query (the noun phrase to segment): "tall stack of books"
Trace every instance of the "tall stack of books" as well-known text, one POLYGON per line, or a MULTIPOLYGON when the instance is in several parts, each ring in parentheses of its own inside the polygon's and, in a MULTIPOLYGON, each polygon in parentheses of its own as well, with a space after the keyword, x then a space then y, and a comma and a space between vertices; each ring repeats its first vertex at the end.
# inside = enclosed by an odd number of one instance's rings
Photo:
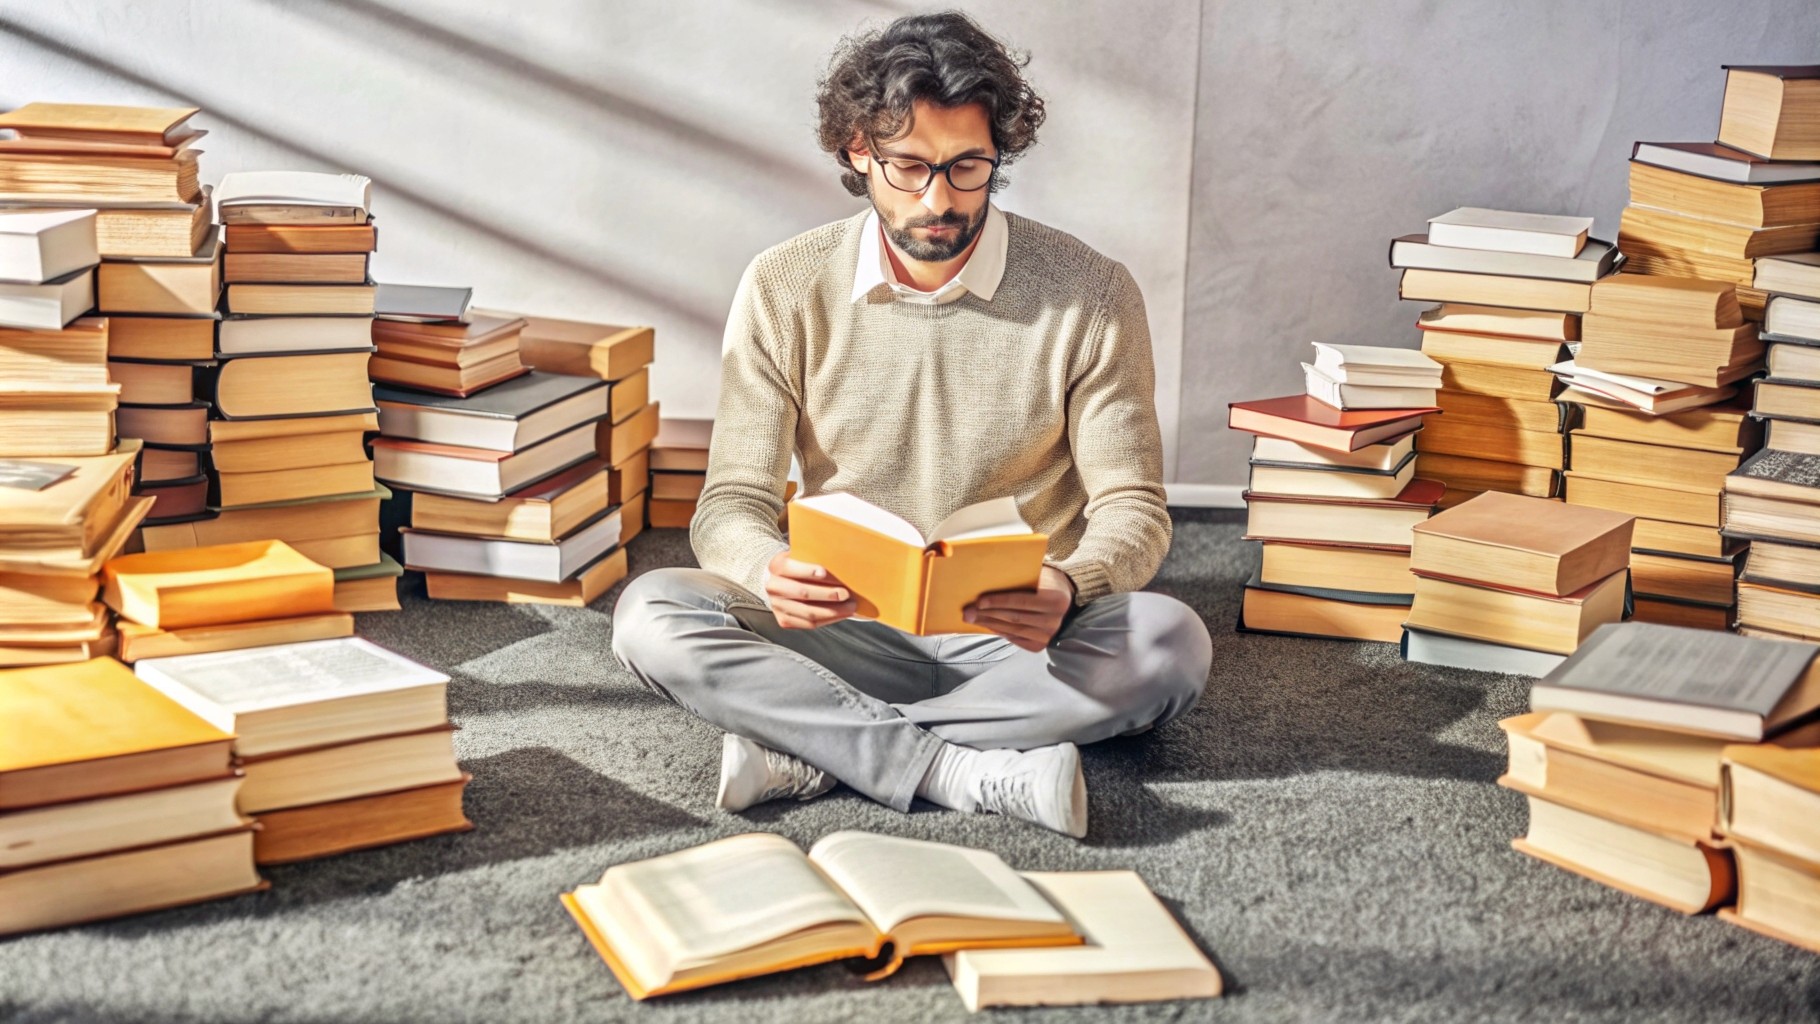
POLYGON ((1820 199, 1811 183, 1820 179, 1820 112, 1820 66, 1728 66, 1716 143, 1638 142, 1633 150, 1630 206, 1624 211, 1619 240, 1634 272, 1706 279, 1736 285, 1743 316, 1756 322, 1764 319, 1767 290, 1754 279, 1760 259, 1820 249, 1820 199))
POLYGON ((1555 367, 1569 387, 1566 397, 1583 406, 1586 425, 1572 432, 1572 467, 1568 473, 1567 499, 1570 503, 1627 512, 1638 517, 1632 566, 1638 617, 1653 622, 1716 629, 1730 628, 1735 602, 1733 588, 1741 545, 1720 535, 1723 481, 1754 449, 1759 431, 1744 424, 1744 407, 1733 400, 1737 381, 1759 369, 1763 352, 1755 325, 1743 321, 1732 283, 1627 273, 1596 283, 1576 358, 1555 367))
MULTIPOLYGON (((663 418, 648 454, 651 476, 648 509, 649 525, 657 527, 689 528, 705 483, 713 424, 711 419, 663 418)), ((785 501, 789 500, 794 484, 787 484, 785 501)))
POLYGON ((1500 722, 1509 737, 1509 769, 1499 784, 1524 794, 1529 805, 1529 833, 1512 843, 1518 850, 1578 874, 1691 915, 1730 901, 1735 877, 1744 882, 1739 912, 1773 929, 1802 916, 1811 941, 1813 904, 1781 903, 1793 895, 1771 868, 1763 871, 1753 892, 1743 853, 1738 872, 1719 830, 1751 832, 1767 846, 1780 846, 1788 827, 1759 832, 1764 821, 1796 822, 1813 797, 1741 778, 1739 766, 1797 757, 1812 765, 1820 730, 1812 715, 1820 705, 1820 669, 1814 665, 1815 647, 1656 624, 1627 623, 1602 627, 1583 647, 1531 690, 1531 713, 1500 722), (1721 801, 1723 762, 1733 762, 1729 798, 1721 801), (1739 794, 1744 794, 1744 821, 1737 820, 1739 794))
POLYGON ((378 504, 390 494, 377 484, 363 440, 378 425, 366 368, 371 355, 375 287, 368 276, 368 258, 376 246, 376 228, 370 213, 370 182, 362 176, 295 172, 238 172, 226 175, 216 193, 226 244, 226 316, 220 325, 215 367, 209 376, 213 418, 197 425, 197 439, 210 445, 214 470, 205 483, 210 519, 146 527, 141 541, 148 552, 262 539, 283 540, 336 572, 339 611, 395 610, 398 566, 380 552, 378 504))
POLYGON ((251 851, 259 864, 304 860, 472 828, 462 811, 462 793, 469 778, 457 765, 446 710, 447 676, 364 640, 352 637, 138 661, 134 670, 145 683, 233 739, 234 764, 244 778, 237 799, 237 808, 260 824, 251 851))
POLYGON ((1448 485, 1447 505, 1458 504, 1485 490, 1548 498, 1559 497, 1566 460, 1565 434, 1571 409, 1554 401, 1562 386, 1547 368, 1565 358, 1568 345, 1580 338, 1580 317, 1589 307, 1592 283, 1615 272, 1625 259, 1611 243, 1591 238, 1592 218, 1461 208, 1430 220, 1428 233, 1401 237, 1391 242, 1390 265, 1402 270, 1400 297, 1442 303, 1421 313, 1422 349, 1446 367, 1437 404, 1445 414, 1424 430, 1418 442, 1420 473, 1448 485))
POLYGON ((1342 410, 1305 394, 1231 405, 1228 426, 1254 434, 1250 488, 1245 493, 1248 510, 1247 540, 1261 541, 1261 565, 1245 589, 1240 627, 1249 631, 1396 642, 1416 586, 1409 569, 1410 529, 1430 517, 1444 492, 1440 483, 1414 478, 1415 438, 1431 408, 1342 410))
POLYGON ((107 608, 98 599, 103 564, 122 550, 153 504, 153 498, 130 495, 139 442, 127 439, 108 455, 62 456, 44 460, 0 460, 0 666, 22 666, 83 661, 115 651, 116 636, 107 608))
POLYGON ((624 504, 612 500, 611 468, 596 453, 597 430, 610 414, 610 386, 599 378, 532 371, 464 398, 384 386, 376 388, 381 436, 373 442, 378 477, 410 493, 409 526, 399 530, 404 566, 423 573, 430 598, 586 604, 624 576, 627 570, 622 544, 624 504))
POLYGON ((1725 535, 1749 543, 1744 569, 1737 582, 1737 623, 1739 631, 1751 636, 1820 639, 1820 456, 1765 448, 1726 478, 1723 510, 1725 535))
POLYGON ((1404 640, 1405 658, 1426 663, 1539 675, 1555 667, 1603 624, 1620 622, 1627 614, 1630 597, 1627 572, 1632 526, 1631 516, 1499 492, 1485 492, 1414 527, 1411 569, 1417 580, 1404 640))
POLYGON ((119 615, 119 660, 130 663, 145 658, 229 650, 288 642, 351 636, 354 630, 353 615, 335 610, 334 574, 281 541, 254 541, 179 551, 129 554, 112 559, 103 566, 103 601, 119 615))
MULTIPOLYGON (((1772 744, 1726 746, 1723 753, 1720 829, 1736 858, 1738 892, 1735 907, 1720 909, 1720 918, 1820 953, 1820 750, 1809 745, 1801 749, 1786 741, 1772 744)), ((1811 724, 1804 732, 1820 732, 1811 724)))
POLYGON ((647 526, 647 502, 651 471, 649 449, 660 428, 660 403, 649 400, 649 369, 654 357, 654 329, 648 326, 619 326, 539 316, 525 316, 526 324, 519 343, 523 363, 545 373, 590 377, 609 382, 611 411, 596 427, 596 452, 609 466, 608 486, 611 503, 621 506, 621 546, 647 526))
POLYGON ((253 827, 235 811, 240 781, 230 766, 231 736, 143 683, 115 659, 102 657, 73 664, 0 670, 0 934, 27 932, 224 897, 266 888, 255 869, 253 827))

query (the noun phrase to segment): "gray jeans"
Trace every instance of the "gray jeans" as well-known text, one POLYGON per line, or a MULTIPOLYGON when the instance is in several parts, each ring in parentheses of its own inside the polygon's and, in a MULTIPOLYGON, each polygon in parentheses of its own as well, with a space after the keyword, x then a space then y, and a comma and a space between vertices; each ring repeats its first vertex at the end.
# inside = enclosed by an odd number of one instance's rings
POLYGON ((1198 614, 1174 597, 1146 592, 1111 594, 1074 609, 1046 649, 1027 652, 1001 637, 982 634, 912 635, 880 623, 851 618, 811 630, 782 629, 770 609, 724 578, 698 568, 661 568, 635 578, 622 593, 613 612, 612 647, 620 662, 649 687, 721 729, 798 757, 881 803, 905 811, 942 741, 978 748, 1028 749, 1063 742, 1082 744, 1143 730, 1183 713, 1199 699, 1211 667, 1211 636, 1198 614))

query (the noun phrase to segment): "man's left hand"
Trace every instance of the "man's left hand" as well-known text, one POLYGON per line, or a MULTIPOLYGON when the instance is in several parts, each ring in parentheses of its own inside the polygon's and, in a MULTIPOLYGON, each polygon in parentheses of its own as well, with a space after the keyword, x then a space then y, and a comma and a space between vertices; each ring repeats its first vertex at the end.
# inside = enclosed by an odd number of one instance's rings
POLYGON ((1054 566, 1044 565, 1036 589, 993 592, 981 595, 976 602, 965 607, 964 614, 966 620, 1001 635, 1020 648, 1034 652, 1041 651, 1053 638, 1074 601, 1075 588, 1070 576, 1054 566))

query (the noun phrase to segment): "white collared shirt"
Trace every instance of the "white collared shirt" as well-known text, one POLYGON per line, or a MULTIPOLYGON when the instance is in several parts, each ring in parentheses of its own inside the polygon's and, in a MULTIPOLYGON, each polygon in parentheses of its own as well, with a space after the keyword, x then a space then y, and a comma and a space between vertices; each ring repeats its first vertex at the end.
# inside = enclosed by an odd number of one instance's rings
POLYGON ((978 241, 959 273, 934 291, 923 291, 897 280, 890 264, 881 224, 876 210, 869 212, 863 228, 856 265, 851 299, 855 304, 881 285, 889 287, 895 297, 909 301, 936 304, 950 302, 969 292, 986 301, 991 300, 1003 276, 1008 246, 1008 229, 1005 216, 996 206, 989 204, 985 221, 978 241))

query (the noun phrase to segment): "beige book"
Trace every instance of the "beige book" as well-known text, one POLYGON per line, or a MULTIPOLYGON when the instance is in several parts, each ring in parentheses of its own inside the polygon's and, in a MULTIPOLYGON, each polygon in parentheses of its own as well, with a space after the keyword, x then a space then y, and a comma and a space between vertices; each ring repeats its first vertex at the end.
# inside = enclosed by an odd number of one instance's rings
POLYGON ((1410 269, 1403 272, 1399 296, 1404 299, 1433 301, 1570 313, 1585 313, 1589 307, 1591 286, 1583 283, 1445 271, 1410 269))
POLYGON ((1648 274, 1622 273, 1603 279, 1592 286, 1591 314, 1688 327, 1735 328, 1742 324, 1734 285, 1718 280, 1648 274))
POLYGON ((1410 608, 1403 604, 1383 604, 1337 600, 1301 593, 1247 586, 1242 597, 1241 622, 1244 630, 1391 643, 1399 642, 1410 608))
POLYGON ((1749 416, 1749 402, 1741 399, 1718 405, 1705 406, 1661 415, 1652 415, 1622 404, 1578 391, 1571 391, 1566 394, 1581 409, 1581 425, 1573 433, 1672 447, 1738 454, 1752 452, 1759 446, 1763 433, 1761 424, 1749 416))
POLYGON ((1443 501, 1445 508, 1454 507, 1485 491, 1498 491, 1540 498, 1557 498, 1561 488, 1561 473, 1554 469, 1435 453, 1424 453, 1418 460, 1417 473, 1424 478, 1438 480, 1448 486, 1443 501))
POLYGON ((1488 427, 1544 433, 1559 433, 1562 420, 1562 408, 1557 402, 1516 399, 1443 389, 1437 392, 1436 404, 1450 421, 1472 421, 1488 427))
POLYGON ((823 837, 806 854, 785 838, 771 833, 751 833, 608 869, 598 881, 562 895, 562 903, 634 1000, 835 960, 859 957, 885 961, 871 978, 892 974, 905 957, 992 946, 1078 945, 1082 940, 1068 920, 1038 890, 989 851, 843 830, 823 837))
POLYGON ((1549 500, 1489 491, 1412 527, 1411 569, 1416 572, 1558 596, 1573 593, 1623 571, 1629 560, 1633 517, 1602 510, 1580 508, 1549 500))
POLYGON ((462 776, 453 751, 453 724, 417 732, 349 742, 301 751, 251 757, 237 762, 246 779, 239 802, 242 813, 252 814, 454 781, 462 776))
POLYGON ((202 257, 166 260, 104 260, 96 271, 97 309, 108 314, 117 313, 213 317, 221 290, 220 245, 211 239, 211 247, 202 257))
POLYGON ((120 385, 110 383, 77 390, 70 387, 56 392, 20 392, 0 393, 0 458, 79 457, 103 455, 115 450, 115 418, 120 385))
POLYGON ((641 450, 649 447, 656 436, 660 423, 661 403, 653 402, 620 422, 614 423, 603 421, 596 424, 596 451, 612 465, 623 465, 641 450))
POLYGON ((1571 470, 1566 473, 1566 500, 1570 504, 1627 513, 1635 516, 1716 528, 1721 524, 1721 489, 1643 484, 1595 477, 1571 470))
POLYGON ((236 811, 235 800, 242 781, 237 775, 226 775, 217 779, 9 812, 0 815, 0 873, 34 865, 169 842, 238 829, 249 823, 236 811))
POLYGON ((235 831, 156 846, 53 863, 0 874, 0 934, 26 932, 81 923, 263 890, 269 885, 258 876, 253 859, 253 830, 250 825, 235 831))
POLYGON ((622 379, 613 382, 610 389, 609 420, 616 424, 624 421, 649 403, 649 370, 641 366, 637 371, 622 379))
POLYGON ((1419 317, 1419 326, 1426 328, 1519 338, 1565 342, 1578 339, 1579 318, 1575 315, 1541 310, 1518 309, 1447 302, 1426 310, 1419 317))
POLYGON ((1737 862, 1738 887, 1736 906, 1718 910, 1719 917, 1734 924, 1816 953, 1820 953, 1820 861, 1805 860, 1750 843, 1734 840, 1731 847, 1737 862))
POLYGON ((1641 829, 1528 795, 1530 818, 1527 836, 1512 841, 1515 849, 1601 883, 1687 914, 1701 913, 1725 901, 1733 891, 1734 873, 1728 852, 1707 843, 1641 829))
POLYGON ((1621 230, 1633 237, 1716 255, 1749 259, 1810 251, 1820 242, 1820 222, 1764 227, 1729 224, 1697 218, 1668 211, 1629 206, 1621 213, 1621 230))
POLYGON ((118 658, 130 664, 143 659, 172 657, 352 636, 354 631, 353 617, 347 613, 335 612, 215 626, 201 626, 164 630, 124 621, 118 623, 119 643, 118 658))
POLYGON ((1416 437, 1417 452, 1448 454, 1555 469, 1565 468, 1565 439, 1560 433, 1510 429, 1467 420, 1452 422, 1445 414, 1427 419, 1422 431, 1416 437))
POLYGON ((1735 606, 1696 604, 1664 598, 1658 598, 1645 594, 1635 594, 1633 598, 1632 621, 1723 632, 1733 629, 1735 606))
POLYGON ((1568 357, 1565 345, 1561 341, 1433 329, 1422 331, 1421 351, 1434 359, 1444 361, 1458 361, 1533 369, 1543 369, 1568 357))
POLYGON ((210 360, 215 354, 216 321, 210 318, 113 315, 109 317, 108 353, 110 357, 123 358, 192 360, 210 360))
MULTIPOLYGON (((1820 862, 1820 746, 1797 746, 1798 741, 1769 745, 1733 745, 1723 749, 1721 827, 1728 834, 1811 861, 1820 862)), ((1814 731, 1811 726, 1795 730, 1804 736, 1814 731)))
POLYGON ((1570 433, 1569 449, 1574 471, 1589 476, 1657 486, 1719 489, 1724 486, 1724 478, 1738 467, 1741 457, 1739 453, 1713 452, 1601 437, 1577 428, 1570 433))
POLYGON ((1599 626, 1622 620, 1626 603, 1627 572, 1623 570, 1571 594, 1558 597, 1516 592, 1419 575, 1414 601, 1409 610, 1407 625, 1445 634, 1560 654, 1572 654, 1599 626))
POLYGON ((557 583, 489 576, 429 571, 424 573, 427 596, 435 600, 460 600, 576 606, 587 606, 627 576, 628 570, 626 551, 623 545, 602 556, 571 579, 557 583))
POLYGON ((1737 570, 1736 562, 1686 558, 1635 550, 1631 555, 1631 570, 1634 593, 1672 598, 1719 606, 1730 606, 1734 600, 1734 587, 1737 570))
POLYGON ((1029 949, 963 949, 944 955, 943 964, 969 1012, 992 1006, 1074 1005, 1213 998, 1222 995, 1222 980, 1217 969, 1135 871, 1092 871, 1088 872, 1026 872, 1022 876, 1066 916, 1084 938, 1081 946, 1029 949))
POLYGON ((1561 390, 1563 385, 1556 376, 1542 368, 1475 362, 1458 359, 1446 359, 1443 364, 1442 387, 1449 390, 1536 402, 1552 400, 1561 390))
MULTIPOLYGON (((624 380, 652 362, 654 353, 654 329, 648 326, 619 326, 538 316, 523 316, 526 324, 520 339, 521 356, 525 364, 542 371, 569 375, 596 377, 611 381, 624 380)), ((473 313, 517 319, 522 314, 477 310, 473 313)))
POLYGON ((1814 77, 1812 67, 1728 66, 1717 141, 1765 159, 1811 161, 1820 159, 1820 78, 1814 77))
MULTIPOLYGON (((1717 255, 1671 246, 1626 234, 1620 231, 1618 244, 1627 257, 1624 276, 1695 279, 1731 284, 1738 289, 1736 297, 1740 317, 1752 314, 1752 304, 1745 291, 1754 280, 1754 260, 1717 255)), ((1760 318, 1763 303, 1758 300, 1753 318, 1760 318)))
POLYGON ((1728 557, 1737 551, 1739 544, 1722 536, 1716 528, 1642 517, 1637 517, 1633 533, 1633 548, 1700 557, 1728 557))
POLYGON ((1262 544, 1261 582, 1279 585, 1337 589, 1369 593, 1413 594, 1415 579, 1409 570, 1408 548, 1353 547, 1338 545, 1317 545, 1267 541, 1262 544))

